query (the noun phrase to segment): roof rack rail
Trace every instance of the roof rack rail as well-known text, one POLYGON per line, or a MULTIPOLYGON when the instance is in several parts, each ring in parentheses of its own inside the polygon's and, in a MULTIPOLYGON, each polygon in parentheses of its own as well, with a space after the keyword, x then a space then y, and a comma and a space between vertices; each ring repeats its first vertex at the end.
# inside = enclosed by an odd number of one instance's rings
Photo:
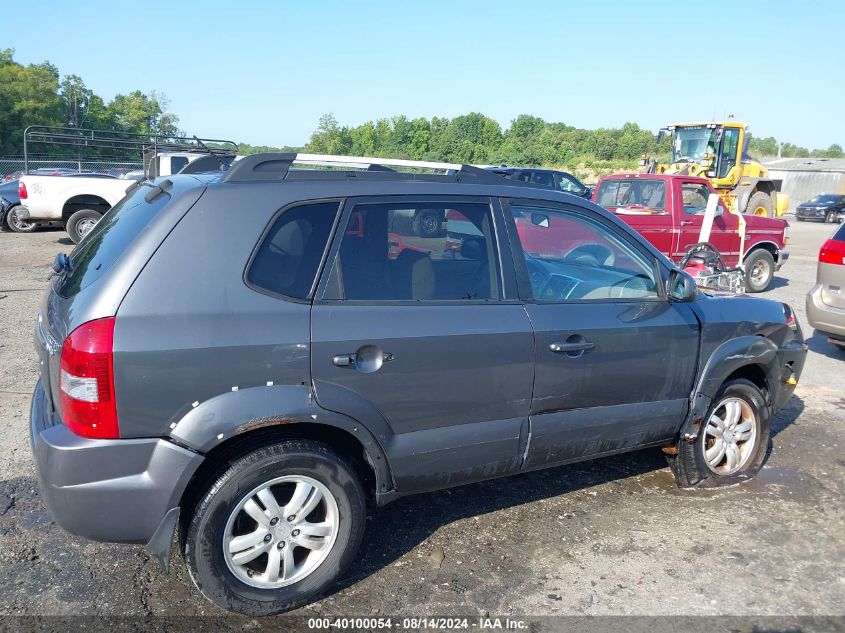
POLYGON ((459 182, 466 178, 473 180, 501 184, 502 177, 478 166, 456 163, 386 158, 312 154, 302 153, 264 153, 248 155, 234 163, 222 179, 227 182, 264 182, 286 180, 293 164, 320 167, 340 167, 349 170, 365 170, 371 172, 389 172, 395 176, 421 177, 426 174, 400 172, 391 168, 420 169, 433 170, 445 175, 451 175, 459 182))

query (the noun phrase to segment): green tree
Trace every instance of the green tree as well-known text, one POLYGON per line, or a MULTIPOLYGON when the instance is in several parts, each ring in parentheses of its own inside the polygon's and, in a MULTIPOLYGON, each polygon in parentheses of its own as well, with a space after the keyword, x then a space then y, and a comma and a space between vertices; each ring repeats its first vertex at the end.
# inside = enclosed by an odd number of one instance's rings
POLYGON ((25 128, 31 125, 61 125, 63 121, 63 104, 59 94, 59 76, 56 67, 47 62, 25 66, 13 61, 14 49, 0 50, 0 154, 21 154, 23 147, 23 133, 25 128))
POLYGON ((148 95, 136 90, 126 95, 119 94, 108 104, 107 109, 113 119, 117 130, 131 133, 169 135, 179 135, 178 118, 168 110, 169 103, 163 95, 153 92, 148 95))

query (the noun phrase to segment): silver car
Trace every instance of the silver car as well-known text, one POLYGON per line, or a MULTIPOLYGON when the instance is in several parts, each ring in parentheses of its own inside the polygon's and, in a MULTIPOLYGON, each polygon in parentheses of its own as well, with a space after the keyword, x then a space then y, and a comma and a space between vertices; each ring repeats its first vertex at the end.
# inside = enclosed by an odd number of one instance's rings
POLYGON ((828 341, 845 349, 845 225, 839 227, 832 237, 825 242, 820 250, 816 284, 807 295, 806 309, 809 322, 816 329, 828 335, 828 341))

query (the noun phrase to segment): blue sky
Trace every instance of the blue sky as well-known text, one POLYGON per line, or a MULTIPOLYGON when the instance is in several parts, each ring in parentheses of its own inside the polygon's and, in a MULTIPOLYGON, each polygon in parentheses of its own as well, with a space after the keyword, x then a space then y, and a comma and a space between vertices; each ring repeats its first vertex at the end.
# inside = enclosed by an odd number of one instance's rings
POLYGON ((134 4, 109 1, 5 0, 0 47, 14 47, 19 63, 49 60, 64 74, 75 73, 105 99, 136 89, 165 92, 186 132, 256 144, 304 144, 323 113, 331 112, 344 125, 392 115, 451 116, 479 110, 506 126, 521 112, 585 128, 618 126, 629 120, 654 130, 670 122, 719 119, 730 113, 750 125, 752 133, 815 148, 845 142, 845 3, 826 0, 802 3, 710 0, 703 11, 701 2, 553 1, 301 2, 142 0, 134 4))

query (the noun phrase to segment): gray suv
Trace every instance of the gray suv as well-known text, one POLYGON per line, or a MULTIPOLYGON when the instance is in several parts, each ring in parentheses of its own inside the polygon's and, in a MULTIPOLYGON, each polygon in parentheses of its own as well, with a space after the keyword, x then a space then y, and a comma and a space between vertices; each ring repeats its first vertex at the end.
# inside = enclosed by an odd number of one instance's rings
POLYGON ((753 476, 766 458, 772 416, 792 394, 807 353, 798 323, 786 304, 755 298, 704 294, 650 244, 610 213, 583 199, 513 181, 474 167, 456 166, 447 174, 401 173, 379 165, 365 171, 291 168, 298 155, 266 154, 246 157, 224 173, 178 175, 135 184, 68 257, 59 255, 35 325, 41 372, 31 403, 31 432, 42 497, 59 524, 72 533, 103 541, 145 544, 168 567, 174 534, 196 587, 210 600, 227 609, 254 615, 282 612, 312 601, 348 567, 363 539, 367 503, 382 505, 398 497, 648 447, 662 447, 681 486, 730 484, 753 476), (412 223, 419 210, 432 210, 444 222, 440 231, 422 237, 412 223))

